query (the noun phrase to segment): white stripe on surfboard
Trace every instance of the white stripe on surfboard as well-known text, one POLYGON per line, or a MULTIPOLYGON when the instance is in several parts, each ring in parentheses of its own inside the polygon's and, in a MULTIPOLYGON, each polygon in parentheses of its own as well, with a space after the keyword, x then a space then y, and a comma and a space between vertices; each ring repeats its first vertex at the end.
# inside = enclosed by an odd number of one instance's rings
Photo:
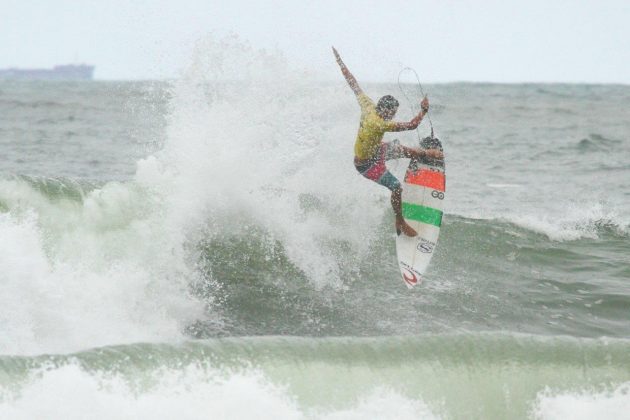
POLYGON ((412 203, 421 205, 439 210, 442 210, 444 198, 440 199, 439 197, 445 197, 444 193, 433 189, 418 185, 405 183, 403 187, 403 193, 402 198, 404 202, 412 203))

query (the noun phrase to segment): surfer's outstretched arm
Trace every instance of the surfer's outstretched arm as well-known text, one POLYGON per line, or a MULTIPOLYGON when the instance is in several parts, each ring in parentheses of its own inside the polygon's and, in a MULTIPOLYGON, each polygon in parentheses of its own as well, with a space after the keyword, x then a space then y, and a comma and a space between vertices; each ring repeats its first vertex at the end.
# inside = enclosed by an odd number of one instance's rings
POLYGON ((408 122, 397 122, 394 127, 391 131, 405 131, 412 130, 416 129, 422 120, 424 116, 428 113, 429 107, 429 102, 427 97, 425 96, 421 103, 421 109, 420 113, 413 118, 413 119, 408 122))
POLYGON ((363 93, 363 92, 354 76, 350 72, 345 65, 336 49, 332 47, 336 60, 346 80, 353 91, 357 96, 363 93))

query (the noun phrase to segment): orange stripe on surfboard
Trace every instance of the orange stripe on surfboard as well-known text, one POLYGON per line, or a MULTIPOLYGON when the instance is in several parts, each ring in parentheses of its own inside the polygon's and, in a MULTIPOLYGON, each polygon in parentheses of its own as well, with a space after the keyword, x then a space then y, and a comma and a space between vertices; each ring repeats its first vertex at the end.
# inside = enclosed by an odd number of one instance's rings
POLYGON ((416 185, 422 186, 436 190, 444 192, 445 190, 445 177, 443 173, 435 171, 424 169, 419 170, 421 171, 413 172, 407 172, 405 178, 405 182, 416 185))

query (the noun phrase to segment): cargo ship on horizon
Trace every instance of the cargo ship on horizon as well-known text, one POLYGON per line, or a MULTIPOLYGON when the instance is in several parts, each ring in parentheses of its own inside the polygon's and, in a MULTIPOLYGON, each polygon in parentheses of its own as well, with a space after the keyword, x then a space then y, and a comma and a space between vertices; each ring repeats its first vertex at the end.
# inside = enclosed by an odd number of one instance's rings
POLYGON ((92 80, 95 66, 81 64, 79 65, 59 65, 55 66, 51 69, 22 69, 16 68, 0 69, 0 80, 40 80, 61 81, 92 80))

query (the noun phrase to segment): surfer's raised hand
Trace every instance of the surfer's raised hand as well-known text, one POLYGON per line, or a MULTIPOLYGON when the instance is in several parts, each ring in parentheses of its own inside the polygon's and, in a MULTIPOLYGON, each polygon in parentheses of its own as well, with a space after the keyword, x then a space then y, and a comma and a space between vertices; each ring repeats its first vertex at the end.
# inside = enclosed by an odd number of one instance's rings
POLYGON ((343 62, 339 54, 336 49, 332 47, 333 52, 336 58, 336 60, 347 82, 355 94, 358 96, 363 93, 357 81, 347 68, 343 62))
POLYGON ((332 49, 335 56, 337 62, 340 66, 345 67, 345 66, 338 52, 333 45, 332 49))
POLYGON ((422 111, 426 114, 429 110, 429 101, 427 96, 425 95, 421 103, 421 107, 422 111))

